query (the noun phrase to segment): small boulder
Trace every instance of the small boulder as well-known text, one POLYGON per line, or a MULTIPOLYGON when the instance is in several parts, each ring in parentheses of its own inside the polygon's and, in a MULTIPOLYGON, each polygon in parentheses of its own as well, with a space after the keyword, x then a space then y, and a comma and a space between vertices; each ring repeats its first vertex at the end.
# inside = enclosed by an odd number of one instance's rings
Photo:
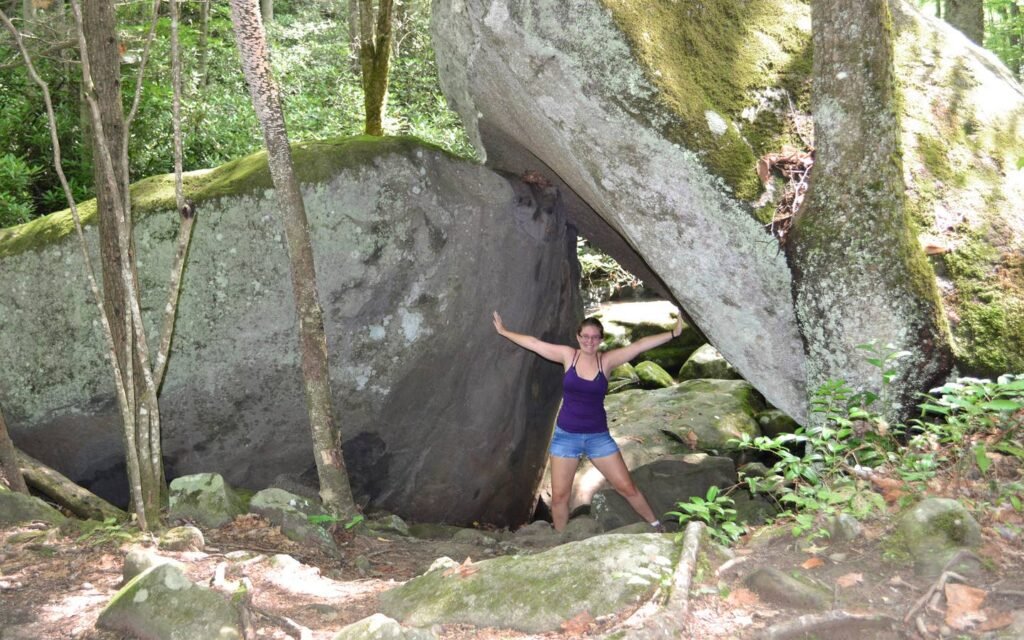
POLYGON ((739 373, 721 354, 715 347, 709 344, 704 344, 691 354, 679 370, 677 378, 681 380, 704 379, 737 379, 741 378, 739 373))
MULTIPOLYGON (((603 531, 601 524, 594 518, 588 515, 584 515, 569 520, 561 535, 563 541, 577 541, 586 539, 601 534, 603 531)), ((638 531, 638 533, 649 533, 650 529, 638 531)))
POLYGON ((207 528, 216 528, 228 523, 236 516, 245 512, 244 500, 226 483, 220 474, 212 473, 202 473, 175 478, 170 484, 169 505, 168 517, 172 520, 195 522, 207 528))
POLYGON ((172 528, 164 532, 159 538, 158 545, 160 549, 172 551, 202 551, 205 547, 205 539, 201 530, 196 527, 189 525, 186 525, 172 528))
POLYGON ((239 612, 222 594, 192 583, 177 567, 171 564, 161 564, 138 575, 119 591, 99 616, 96 624, 99 628, 133 637, 157 640, 188 640, 201 638, 211 640, 241 640, 243 635, 239 612))
POLYGON ((399 516, 392 514, 381 514, 367 519, 362 522, 361 526, 374 535, 395 535, 406 537, 411 536, 409 527, 405 521, 399 516))
POLYGON ((795 433, 799 426, 796 421, 783 411, 776 409, 768 409, 757 414, 756 419, 762 434, 768 437, 773 438, 780 436, 778 435, 795 433))
POLYGON ((404 627, 394 620, 380 613, 377 613, 344 627, 332 640, 429 640, 437 638, 436 634, 429 630, 404 627))
POLYGON ((808 580, 800 579, 775 568, 759 568, 746 577, 744 581, 748 588, 764 600, 775 604, 799 609, 825 611, 829 608, 832 596, 829 590, 808 580))
MULTIPOLYGON (((659 516, 675 509, 678 502, 684 502, 695 496, 704 497, 711 486, 725 488, 736 484, 736 472, 732 459, 704 454, 690 454, 662 459, 632 470, 632 478, 643 493, 655 514, 659 516)), ((592 514, 605 532, 639 520, 639 516, 615 490, 610 488, 598 491, 593 497, 591 505, 592 514)))
POLYGON ((175 564, 179 569, 183 569, 183 565, 174 559, 162 556, 152 549, 143 547, 133 547, 126 555, 124 562, 122 573, 123 580, 122 584, 125 584, 135 577, 147 570, 163 564, 175 564))
POLYGON ((914 560, 915 572, 923 576, 934 576, 939 574, 958 551, 977 547, 981 542, 981 529, 978 523, 962 504, 955 500, 946 498, 929 498, 919 502, 902 515, 898 523, 898 541, 914 560))
POLYGON ((640 382, 641 387, 648 389, 658 389, 670 387, 676 383, 670 374, 660 366, 654 362, 645 360, 635 366, 635 372, 640 382))
POLYGON ((318 517, 329 517, 317 501, 276 488, 267 488, 255 494, 249 504, 249 512, 263 516, 272 524, 280 527, 282 534, 290 539, 303 544, 316 546, 330 555, 335 556, 339 553, 336 543, 326 529, 313 521, 318 517))

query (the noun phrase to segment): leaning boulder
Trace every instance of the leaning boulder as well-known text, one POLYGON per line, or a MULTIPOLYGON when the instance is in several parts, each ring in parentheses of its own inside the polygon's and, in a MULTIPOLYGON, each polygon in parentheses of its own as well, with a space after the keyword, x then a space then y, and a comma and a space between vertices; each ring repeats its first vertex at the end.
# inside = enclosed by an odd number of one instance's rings
POLYGON ((484 627, 508 628, 528 633, 556 632, 563 623, 584 612, 596 617, 612 614, 637 604, 671 574, 676 550, 670 538, 653 534, 641 535, 601 536, 563 545, 537 555, 505 557, 431 571, 381 595, 381 610, 387 615, 408 624, 422 626, 440 623, 461 623, 484 627))
MULTIPOLYGON (((527 169, 542 173, 563 189, 573 222, 584 236, 679 305, 722 354, 776 406, 804 424, 808 417, 806 374, 823 364, 808 361, 792 305, 792 273, 777 247, 772 217, 782 190, 758 178, 757 161, 790 145, 803 148, 800 129, 810 124, 808 113, 793 114, 794 106, 809 103, 811 60, 810 5, 798 0, 696 3, 662 0, 631 2, 539 0, 526 4, 510 0, 434 0, 431 26, 442 88, 488 165, 518 174, 527 169)), ((948 26, 899 1, 891 3, 896 77, 902 80, 902 157, 908 204, 931 258, 951 327, 960 368, 990 376, 1024 366, 1024 287, 1019 286, 1024 230, 1019 202, 1024 201, 1024 93, 1003 64, 948 26)), ((851 363, 854 387, 877 385, 877 371, 851 363)), ((871 315, 887 313, 887 307, 838 309, 835 313, 855 313, 871 328, 871 315)), ((904 384, 916 374, 911 371, 894 382, 904 384)))
MULTIPOLYGON (((334 406, 341 425, 346 466, 358 501, 418 521, 521 523, 529 518, 549 434, 545 430, 557 410, 560 369, 495 335, 489 312, 499 309, 509 327, 558 342, 571 340, 580 303, 575 245, 558 192, 511 179, 408 138, 357 138, 295 145, 293 149, 309 221, 330 356, 334 406)), ((216 470, 233 486, 262 489, 283 473, 317 476, 297 350, 297 330, 287 252, 264 152, 186 178, 186 193, 197 205, 197 220, 183 282, 176 334, 161 397, 164 453, 169 477, 216 470)), ((0 333, 0 391, 13 439, 25 450, 99 493, 118 491, 117 502, 127 503, 118 415, 102 337, 66 211, 0 233, 0 325, 19 329, 0 333)), ((159 176, 133 185, 140 275, 148 326, 154 327, 163 309, 177 226, 171 176, 159 176)), ((81 211, 92 221, 94 205, 85 202, 81 211)), ((95 244, 95 228, 89 225, 86 236, 95 244)))
POLYGON ((201 638, 212 640, 241 640, 243 633, 239 611, 230 603, 225 595, 194 584, 174 564, 160 564, 135 577, 116 594, 97 619, 97 626, 102 629, 116 632, 131 637, 158 640, 189 640, 201 638))

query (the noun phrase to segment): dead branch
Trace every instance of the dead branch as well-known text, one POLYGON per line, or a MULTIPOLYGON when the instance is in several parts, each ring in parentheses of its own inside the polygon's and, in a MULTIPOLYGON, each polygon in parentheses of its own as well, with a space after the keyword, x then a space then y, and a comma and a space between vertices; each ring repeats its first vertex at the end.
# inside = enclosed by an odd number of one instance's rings
POLYGON ((113 518, 119 522, 128 520, 128 514, 99 497, 76 484, 66 477, 21 451, 17 451, 19 465, 28 485, 47 496, 79 517, 98 520, 113 518))
POLYGON ((2 408, 0 406, 0 473, 6 481, 11 490, 23 494, 30 494, 17 460, 17 451, 9 436, 2 408))
POLYGON ((824 635, 831 631, 854 623, 863 628, 863 632, 867 634, 868 629, 890 629, 897 628, 900 623, 898 619, 882 614, 866 614, 850 613, 843 611, 831 611, 826 613, 804 615, 792 620, 780 623, 768 628, 760 637, 763 640, 786 640, 792 638, 802 638, 809 635, 814 636, 824 635))

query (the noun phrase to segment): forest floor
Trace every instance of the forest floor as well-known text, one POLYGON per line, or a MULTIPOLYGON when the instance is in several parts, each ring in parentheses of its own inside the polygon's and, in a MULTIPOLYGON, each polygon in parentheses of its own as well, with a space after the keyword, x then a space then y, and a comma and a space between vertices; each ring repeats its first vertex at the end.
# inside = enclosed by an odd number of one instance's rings
MULTIPOLYGON (((789 574, 799 571, 828 588, 833 595, 832 616, 851 614, 828 631, 830 640, 849 638, 905 638, 1022 637, 1005 633, 1024 627, 1024 557, 1020 533, 1024 521, 1016 511, 984 527, 985 542, 978 553, 986 569, 978 576, 949 576, 943 581, 915 577, 911 566, 887 553, 888 525, 867 526, 855 542, 824 548, 801 546, 790 535, 749 536, 736 545, 734 558, 718 566, 698 565, 687 613, 681 622, 687 638, 822 637, 817 635, 767 635, 771 631, 808 613, 761 601, 741 580, 755 568, 772 567, 789 574)), ((263 558, 283 552, 303 563, 284 571, 267 562, 231 562, 225 581, 238 580, 242 572, 252 583, 251 607, 257 638, 330 640, 342 627, 379 611, 378 595, 424 572, 438 557, 447 556, 460 562, 485 560, 495 551, 471 544, 400 537, 354 535, 343 530, 335 534, 343 553, 341 560, 316 554, 281 535, 279 530, 257 516, 247 515, 220 529, 207 531, 204 552, 159 552, 183 562, 191 580, 210 585, 230 553, 244 550, 263 558)), ((10 528, 0 530, 0 640, 115 640, 121 636, 95 628, 96 618, 121 585, 123 560, 128 546, 116 529, 85 540, 62 536, 54 529, 10 528)), ((439 638, 449 640, 512 638, 559 639, 598 637, 616 629, 625 629, 627 638, 635 635, 627 625, 636 608, 596 620, 585 613, 567 622, 559 632, 532 635, 509 630, 446 624, 433 627, 439 638)))

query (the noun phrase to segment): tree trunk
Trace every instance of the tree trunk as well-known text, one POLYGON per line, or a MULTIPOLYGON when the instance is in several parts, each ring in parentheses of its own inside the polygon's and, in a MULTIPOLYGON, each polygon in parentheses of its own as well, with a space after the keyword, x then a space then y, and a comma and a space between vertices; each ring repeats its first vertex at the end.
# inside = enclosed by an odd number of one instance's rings
POLYGON ((984 35, 984 9, 983 0, 943 0, 945 5, 944 10, 946 21, 959 30, 971 40, 979 45, 983 45, 984 35))
POLYGON ((260 0, 260 9, 262 16, 264 24, 268 23, 273 21, 273 0, 260 0))
POLYGON ((129 519, 126 513, 71 481, 61 474, 24 453, 19 451, 17 455, 20 468, 27 481, 34 489, 47 496, 79 517, 98 520, 113 518, 120 522, 129 519))
POLYGON ((197 45, 199 86, 204 89, 208 84, 208 51, 210 4, 210 0, 201 0, 200 5, 200 30, 197 45))
POLYGON ((886 0, 868 0, 852 3, 842 0, 812 0, 813 62, 812 111, 814 116, 816 157, 808 195, 787 241, 787 255, 794 277, 794 302, 808 360, 808 389, 816 389, 828 380, 843 379, 857 390, 880 388, 881 372, 867 362, 857 345, 873 342, 912 352, 897 364, 897 375, 883 395, 889 417, 905 417, 914 408, 917 392, 930 388, 947 375, 952 363, 949 339, 932 270, 917 242, 913 226, 905 210, 899 115, 893 68, 891 19, 886 0))
POLYGON ((230 0, 232 18, 243 69, 258 120, 261 124, 268 153, 268 163, 278 202, 282 211, 298 323, 302 373, 320 483, 320 494, 325 507, 338 517, 349 518, 357 513, 342 456, 340 431, 335 422, 328 367, 327 347, 322 310, 318 297, 314 261, 306 214, 298 180, 295 176, 280 98, 271 74, 265 34, 254 0, 230 0))
POLYGON ((17 457, 17 453, 13 443, 10 438, 2 409, 0 407, 0 472, 6 480, 9 487, 13 491, 25 494, 30 493, 23 477, 17 457))
POLYGON ((126 136, 120 82, 120 58, 113 4, 109 0, 84 2, 84 10, 78 9, 76 0, 72 0, 73 9, 81 12, 81 26, 83 87, 90 104, 94 174, 96 182, 104 304, 104 309, 112 334, 114 355, 124 376, 125 406, 122 411, 125 442, 133 500, 142 528, 159 521, 159 512, 165 492, 160 451, 159 414, 141 319, 128 187, 126 136))
POLYGON ((361 69, 359 56, 360 50, 360 0, 347 0, 347 6, 348 10, 347 15, 347 19, 349 47, 349 60, 353 73, 357 74, 361 74, 361 69))
POLYGON ((376 136, 384 135, 382 122, 387 97, 391 52, 392 28, 392 0, 379 0, 375 21, 373 7, 373 0, 359 0, 360 12, 360 51, 359 55, 364 93, 365 123, 365 134, 376 136))

